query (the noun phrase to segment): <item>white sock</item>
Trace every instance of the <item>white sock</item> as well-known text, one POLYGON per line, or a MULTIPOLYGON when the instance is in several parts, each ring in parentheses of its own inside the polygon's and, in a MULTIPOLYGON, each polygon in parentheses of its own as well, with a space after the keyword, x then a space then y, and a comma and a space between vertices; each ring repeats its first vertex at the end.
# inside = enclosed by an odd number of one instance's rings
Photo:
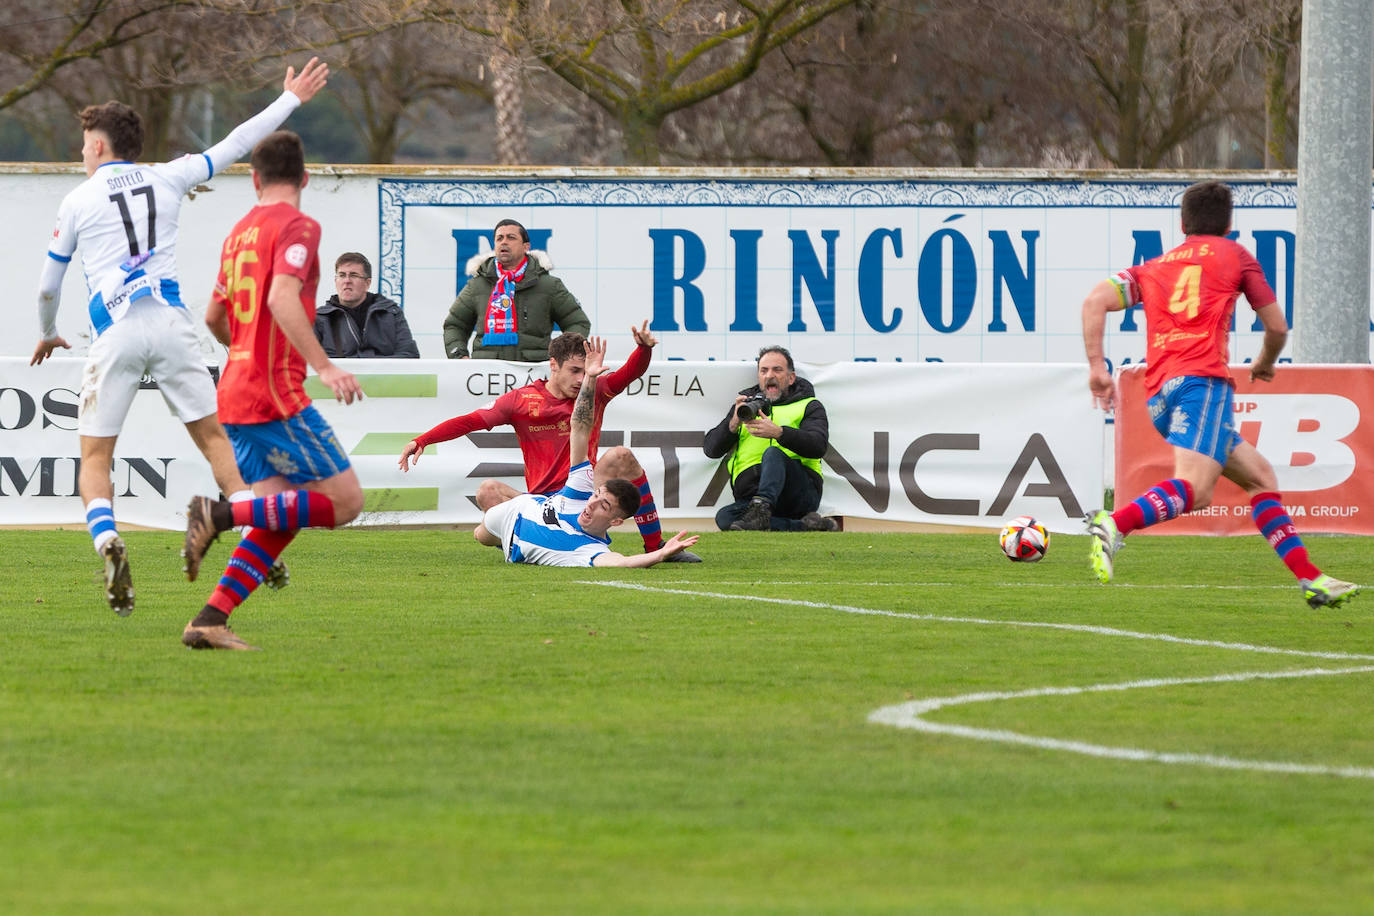
MULTIPOLYGON (((249 501, 255 498, 255 495, 251 489, 244 489, 235 492, 229 495, 229 501, 233 503, 249 501)), ((238 533, 242 536, 246 535, 251 526, 245 525, 237 527, 238 533)))

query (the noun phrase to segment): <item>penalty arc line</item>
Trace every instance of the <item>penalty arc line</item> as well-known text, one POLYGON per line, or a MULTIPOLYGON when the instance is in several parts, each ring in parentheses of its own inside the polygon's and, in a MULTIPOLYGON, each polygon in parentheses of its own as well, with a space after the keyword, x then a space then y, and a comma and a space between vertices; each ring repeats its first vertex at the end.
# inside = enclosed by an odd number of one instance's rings
MULTIPOLYGON (((1075 753, 1100 758, 1288 774, 1336 776, 1346 778, 1374 779, 1374 768, 1241 759, 1218 755, 1165 752, 1027 735, 1009 731, 929 722, 921 716, 946 707, 975 703, 1050 696, 1063 696, 1176 686, 1317 677, 1374 672, 1374 664, 1340 669, 1317 668, 1280 672, 1246 672, 1205 677, 1154 679, 1074 687, 1047 687, 1007 692, 985 692, 920 700, 879 708, 867 717, 872 723, 935 734, 1075 753)), ((1011 621, 889 611, 813 601, 657 587, 618 582, 583 581, 587 584, 657 593, 738 600, 835 610, 847 613, 937 622, 1052 629, 1239 651, 1341 660, 1374 661, 1372 655, 1286 649, 1277 647, 1206 640, 1096 626, 1029 621, 1011 621)))
POLYGON ((868 715, 869 722, 905 729, 982 741, 1006 743, 1043 749, 1069 752, 1099 758, 1181 765, 1196 765, 1225 769, 1308 775, 1323 775, 1349 778, 1374 779, 1374 768, 1243 759, 1209 754, 1164 752, 1026 735, 1010 731, 930 722, 921 717, 942 708, 973 703, 1050 696, 1068 696, 1101 692, 1187 685, 1330 676, 1374 672, 1374 665, 1340 669, 1311 669, 1281 672, 1250 672, 1206 677, 1157 679, 1076 687, 1040 688, 1013 692, 968 694, 954 697, 920 700, 881 708, 868 715))

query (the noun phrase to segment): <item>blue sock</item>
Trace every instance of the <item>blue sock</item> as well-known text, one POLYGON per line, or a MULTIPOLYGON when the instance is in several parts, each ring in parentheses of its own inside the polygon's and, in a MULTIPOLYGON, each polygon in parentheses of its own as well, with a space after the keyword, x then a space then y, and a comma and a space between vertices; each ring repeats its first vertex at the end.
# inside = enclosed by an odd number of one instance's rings
POLYGON ((103 498, 97 498, 91 500, 86 506, 86 523, 93 540, 95 551, 99 554, 106 543, 118 536, 111 500, 103 498))

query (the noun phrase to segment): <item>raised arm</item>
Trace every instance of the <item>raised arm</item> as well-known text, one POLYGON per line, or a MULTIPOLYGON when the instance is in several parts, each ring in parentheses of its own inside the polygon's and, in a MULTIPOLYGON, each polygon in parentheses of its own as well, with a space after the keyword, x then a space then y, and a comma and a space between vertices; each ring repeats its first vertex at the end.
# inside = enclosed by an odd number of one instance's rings
POLYGON ((648 369, 652 356, 652 350, 658 342, 649 330, 647 319, 640 328, 631 327, 632 336, 636 345, 626 362, 619 368, 607 374, 602 384, 611 397, 618 395, 626 389, 630 383, 641 377, 648 369))
POLYGON ((587 460, 590 437, 595 420, 595 394, 598 377, 607 370, 604 364, 606 345, 603 339, 594 337, 588 339, 585 344, 586 358, 584 379, 572 412, 570 427, 570 462, 574 467, 587 460))
POLYGON ((204 152, 211 177, 249 153, 257 143, 282 124, 295 109, 309 100, 326 85, 329 70, 326 64, 313 57, 297 75, 293 67, 287 67, 282 94, 261 112, 238 126, 228 136, 204 152))

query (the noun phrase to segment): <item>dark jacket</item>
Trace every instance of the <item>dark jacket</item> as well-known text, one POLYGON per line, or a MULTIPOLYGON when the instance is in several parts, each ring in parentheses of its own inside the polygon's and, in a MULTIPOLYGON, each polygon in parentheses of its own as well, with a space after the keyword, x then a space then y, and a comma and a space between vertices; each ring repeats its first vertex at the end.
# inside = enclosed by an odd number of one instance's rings
MULTIPOLYGON (((804 458, 821 459, 828 450, 828 416, 820 400, 812 400, 806 407, 798 427, 783 427, 778 444, 804 458)), ((729 425, 736 409, 733 403, 718 426, 706 432, 703 447, 707 458, 721 458, 731 454, 739 443, 739 430, 731 432, 729 425)), ((755 465, 740 472, 731 486, 735 500, 751 498, 757 490, 761 466, 755 465)), ((814 386, 807 380, 798 376, 793 385, 775 404, 782 405, 815 397, 814 386)), ((804 468, 817 493, 822 492, 822 477, 809 468, 804 468)), ((762 391, 757 384, 738 392, 747 396, 759 395, 762 391)))
POLYGON ((515 286, 516 319, 518 334, 518 344, 489 347, 482 345, 486 313, 498 276, 494 256, 478 256, 468 262, 471 277, 452 304, 443 326, 445 354, 450 358, 466 357, 534 362, 543 362, 549 358, 548 349, 555 323, 563 332, 590 333, 590 322, 577 301, 560 280, 548 272, 552 265, 544 251, 531 250, 525 274, 515 286))
POLYGON ((418 347, 413 338, 402 310, 397 303, 372 291, 355 311, 363 313, 360 330, 346 308, 342 306, 337 295, 331 297, 317 309, 314 325, 314 332, 329 358, 419 358, 418 347))

